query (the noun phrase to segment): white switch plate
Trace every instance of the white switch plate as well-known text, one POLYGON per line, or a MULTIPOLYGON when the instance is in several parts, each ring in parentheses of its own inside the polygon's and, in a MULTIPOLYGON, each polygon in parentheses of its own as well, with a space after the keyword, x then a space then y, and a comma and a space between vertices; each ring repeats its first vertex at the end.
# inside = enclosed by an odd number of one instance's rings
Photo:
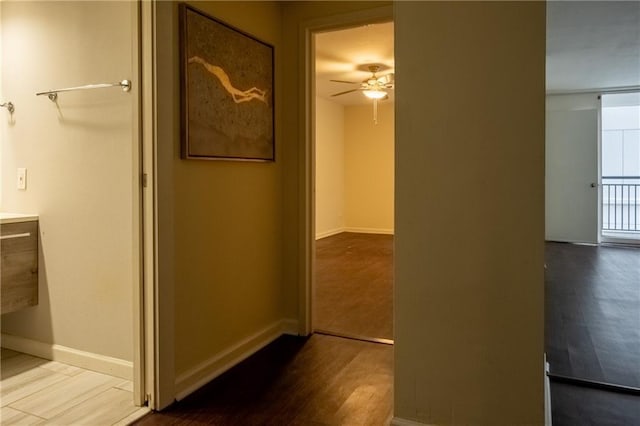
POLYGON ((18 168, 17 171, 17 189, 22 190, 26 190, 27 169, 25 168, 18 168))

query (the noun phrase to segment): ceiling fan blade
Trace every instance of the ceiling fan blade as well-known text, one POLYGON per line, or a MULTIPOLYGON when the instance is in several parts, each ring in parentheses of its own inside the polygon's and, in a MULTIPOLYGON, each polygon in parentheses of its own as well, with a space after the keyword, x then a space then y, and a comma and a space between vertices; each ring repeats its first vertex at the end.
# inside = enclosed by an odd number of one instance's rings
POLYGON ((331 95, 331 97, 339 96, 345 94, 353 92, 360 90, 361 89, 352 89, 350 90, 341 92, 331 95))
POLYGON ((393 84, 394 80, 394 75, 393 73, 389 73, 382 76, 378 77, 378 81, 383 84, 393 84))
POLYGON ((328 81, 341 83, 354 84, 360 84, 356 82, 355 82, 340 80, 332 80, 334 79, 328 81))

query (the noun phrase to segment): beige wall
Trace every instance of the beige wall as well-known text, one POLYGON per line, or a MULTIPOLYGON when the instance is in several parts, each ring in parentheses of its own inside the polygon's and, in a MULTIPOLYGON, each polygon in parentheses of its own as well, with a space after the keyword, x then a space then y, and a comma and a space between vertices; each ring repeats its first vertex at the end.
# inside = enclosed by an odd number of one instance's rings
POLYGON ((349 106, 345 108, 345 223, 347 230, 358 232, 393 233, 394 221, 394 104, 382 102, 378 106, 378 124, 373 123, 373 105, 349 106))
POLYGON ((315 196, 316 214, 315 233, 317 238, 334 234, 343 231, 345 224, 345 129, 344 106, 316 96, 316 119, 315 160, 316 169, 315 184, 315 196))
POLYGON ((544 424, 543 385, 543 299, 545 51, 545 4, 538 2, 520 3, 399 2, 395 4, 396 108, 395 392, 394 416, 431 424, 474 424, 481 425, 544 424))
MULTIPOLYGON (((275 46, 276 58, 276 163, 181 160, 179 154, 179 93, 177 37, 178 13, 177 3, 161 6, 170 15, 167 27, 162 27, 172 38, 161 35, 159 41, 166 44, 167 51, 158 58, 159 79, 165 84, 158 89, 163 106, 159 120, 163 130, 159 144, 159 180, 160 190, 159 209, 162 231, 172 231, 172 235, 160 242, 161 256, 172 256, 175 328, 175 372, 178 391, 183 391, 194 382, 189 372, 198 373, 198 365, 206 365, 236 344, 265 328, 283 319, 282 291, 282 162, 279 154, 284 144, 281 135, 280 105, 282 83, 280 62, 281 28, 282 23, 280 6, 272 2, 194 2, 196 7, 275 46), (173 246, 166 251, 167 243, 173 246)), ((164 51, 162 44, 157 51, 164 51)))
POLYGON ((52 88, 132 79, 137 84, 133 63, 134 9, 128 2, 10 2, 2 1, 2 93, 16 104, 14 122, 10 123, 4 110, 0 111, 2 130, 2 207, 4 211, 35 213, 40 214, 39 306, 2 316, 2 332, 47 344, 54 344, 132 362, 133 295, 134 285, 133 221, 134 153, 138 141, 133 137, 134 105, 133 94, 111 89, 60 94, 57 105, 44 96, 36 97, 36 92, 52 88), (27 191, 16 191, 16 171, 18 167, 27 167, 27 191))
POLYGON ((394 104, 385 104, 379 105, 378 115, 379 119, 378 125, 374 123, 372 105, 353 105, 345 106, 317 97, 316 102, 316 156, 315 161, 316 179, 315 183, 316 199, 316 238, 320 238, 340 232, 393 233, 393 218, 394 196, 393 192, 394 136, 394 104))

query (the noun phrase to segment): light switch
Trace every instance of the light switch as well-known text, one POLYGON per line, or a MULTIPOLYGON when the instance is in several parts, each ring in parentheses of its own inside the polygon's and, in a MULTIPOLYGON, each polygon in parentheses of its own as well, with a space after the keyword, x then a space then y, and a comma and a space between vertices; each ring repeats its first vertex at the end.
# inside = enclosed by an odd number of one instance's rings
POLYGON ((22 190, 26 190, 26 186, 27 170, 26 168, 18 168, 17 171, 17 189, 22 190))

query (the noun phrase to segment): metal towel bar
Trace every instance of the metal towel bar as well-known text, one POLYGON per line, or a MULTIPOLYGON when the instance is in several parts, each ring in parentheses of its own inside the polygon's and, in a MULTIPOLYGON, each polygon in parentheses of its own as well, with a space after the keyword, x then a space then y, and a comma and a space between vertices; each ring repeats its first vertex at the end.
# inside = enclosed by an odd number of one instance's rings
POLYGON ((19 234, 15 234, 5 235, 0 236, 0 240, 4 240, 18 238, 30 237, 32 235, 29 233, 23 233, 19 234))
POLYGON ((124 92, 129 92, 131 89, 131 81, 126 79, 119 82, 113 83, 109 83, 93 84, 81 86, 58 89, 54 89, 37 93, 36 92, 36 96, 47 95, 50 100, 55 102, 57 100, 57 96, 59 92, 63 92, 94 89, 114 87, 121 87, 124 92))

